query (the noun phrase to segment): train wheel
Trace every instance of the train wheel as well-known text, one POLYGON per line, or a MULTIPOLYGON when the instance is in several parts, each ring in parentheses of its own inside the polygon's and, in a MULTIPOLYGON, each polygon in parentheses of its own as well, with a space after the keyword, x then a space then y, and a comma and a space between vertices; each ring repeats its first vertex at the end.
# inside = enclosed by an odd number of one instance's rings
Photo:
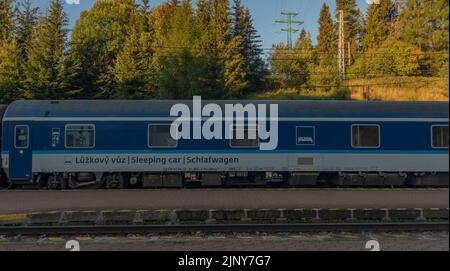
POLYGON ((124 189, 128 187, 128 177, 122 174, 108 174, 105 176, 105 180, 106 188, 109 189, 124 189))
POLYGON ((90 185, 83 187, 86 189, 96 190, 99 189, 103 188, 104 184, 104 181, 100 181, 96 182, 94 184, 90 184, 90 185))
POLYGON ((0 183, 0 190, 6 189, 10 189, 12 186, 10 182, 6 180, 1 180, 0 183))
POLYGON ((48 187, 48 179, 49 177, 45 175, 42 174, 37 176, 37 183, 39 187, 39 189, 47 189, 48 187))

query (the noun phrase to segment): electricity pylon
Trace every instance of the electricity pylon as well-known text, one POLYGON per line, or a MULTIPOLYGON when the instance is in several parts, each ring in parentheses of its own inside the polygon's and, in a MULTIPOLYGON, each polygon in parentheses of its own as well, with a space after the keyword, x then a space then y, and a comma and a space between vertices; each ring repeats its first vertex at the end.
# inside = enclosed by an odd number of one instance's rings
POLYGON ((287 12, 282 12, 281 15, 283 16, 287 16, 287 20, 283 21, 276 21, 273 23, 283 24, 287 24, 288 28, 286 29, 282 29, 282 31, 287 32, 287 36, 288 48, 291 49, 292 49, 293 45, 292 38, 293 35, 292 34, 299 31, 299 29, 295 29, 293 28, 293 24, 295 24, 300 25, 304 23, 303 21, 296 21, 292 19, 300 14, 299 13, 287 12))

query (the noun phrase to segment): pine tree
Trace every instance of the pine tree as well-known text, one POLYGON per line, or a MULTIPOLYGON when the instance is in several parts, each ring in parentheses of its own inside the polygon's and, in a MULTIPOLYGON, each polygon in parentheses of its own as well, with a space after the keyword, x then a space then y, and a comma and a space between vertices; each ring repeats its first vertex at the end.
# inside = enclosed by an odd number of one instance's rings
POLYGON ((364 28, 364 32, 362 40, 362 45, 365 50, 375 47, 379 47, 382 42, 388 38, 389 34, 392 24, 396 17, 396 11, 395 4, 390 0, 383 0, 378 4, 373 4, 369 6, 366 17, 364 28))
POLYGON ((141 29, 138 31, 148 32, 152 32, 152 26, 150 18, 151 9, 150 8, 150 4, 149 0, 142 0, 142 4, 139 10, 140 20, 141 18, 142 24, 141 29))
POLYGON ((154 34, 152 24, 150 18, 150 13, 149 0, 143 0, 141 5, 138 10, 138 15, 139 21, 131 31, 122 50, 117 54, 112 72, 114 79, 115 90, 113 94, 114 98, 123 98, 136 99, 151 98, 155 96, 156 89, 155 84, 155 72, 153 60, 154 50, 152 47, 154 34))
POLYGON ((76 79, 76 83, 82 90, 77 98, 107 98, 113 96, 115 87, 114 70, 114 65, 117 55, 121 52, 124 47, 128 37, 132 30, 141 27, 142 17, 138 11, 136 3, 132 0, 106 0, 102 1, 96 1, 90 10, 82 12, 72 32, 72 43, 70 53, 72 62, 81 63, 80 72, 76 79))
POLYGON ((258 89, 262 86, 266 70, 264 61, 262 58, 262 53, 260 37, 253 25, 253 21, 249 9, 243 6, 240 0, 235 0, 233 10, 234 8, 232 24, 233 25, 232 34, 233 37, 242 37, 242 48, 240 48, 240 53, 243 58, 246 77, 245 79, 248 83, 248 87, 247 91, 258 89))
POLYGON ((449 47, 449 0, 435 0, 431 2, 433 4, 431 8, 432 10, 431 15, 432 33, 431 43, 432 41, 432 49, 435 51, 447 51, 448 53, 449 47))
POLYGON ((67 30, 66 28, 68 20, 67 16, 63 10, 63 3, 59 0, 52 0, 47 11, 48 16, 40 18, 32 46, 29 53, 27 65, 25 71, 26 78, 24 82, 25 91, 24 95, 28 98, 43 99, 60 99, 66 97, 72 91, 69 82, 73 76, 73 71, 71 65, 66 61, 67 35, 67 30))
POLYGON ((241 48, 243 45, 243 40, 241 36, 237 36, 232 38, 226 50, 226 54, 230 56, 224 62, 225 66, 224 79, 225 84, 226 96, 233 98, 238 98, 242 96, 244 90, 248 87, 248 83, 246 79, 247 75, 245 67, 245 61, 243 55, 239 53, 237 48, 241 48))
POLYGON ((118 55, 115 64, 113 73, 115 78, 116 85, 115 98, 138 99, 142 99, 155 97, 155 87, 154 83, 155 79, 155 73, 152 64, 152 57, 153 51, 151 47, 151 37, 149 32, 133 32, 129 37, 122 51, 118 55))
POLYGON ((175 99, 190 98, 194 95, 198 94, 200 90, 199 85, 200 70, 199 69, 198 60, 194 55, 192 45, 196 43, 196 34, 197 34, 194 15, 191 2, 190 0, 183 0, 180 5, 176 9, 171 20, 171 26, 168 38, 168 44, 170 44, 170 48, 167 48, 163 55, 159 57, 159 62, 161 66, 160 73, 158 77, 159 97, 164 98, 171 98, 175 99))
POLYGON ((230 19, 231 16, 230 11, 230 5, 228 0, 213 0, 214 14, 212 22, 215 41, 215 46, 218 51, 218 58, 223 64, 223 75, 222 80, 224 88, 224 95, 230 97, 239 97, 247 86, 244 60, 239 49, 243 47, 243 38, 239 36, 232 37, 232 25, 230 19))
POLYGON ((299 37, 295 45, 294 50, 294 58, 295 60, 292 65, 292 74, 293 72, 292 80, 292 84, 297 87, 300 86, 307 85, 310 79, 311 73, 312 68, 316 62, 314 48, 311 39, 310 34, 303 28, 300 33, 299 37))
POLYGON ((21 50, 21 58, 23 63, 27 62, 28 58, 27 53, 31 49, 32 41, 32 36, 37 24, 39 8, 32 6, 32 0, 23 0, 20 5, 18 10, 17 21, 17 41, 21 50))
MULTIPOLYGON (((171 13, 171 8, 169 4, 165 3, 165 4, 158 5, 154 7, 150 14, 150 19, 152 27, 153 35, 153 46, 157 49, 166 45, 167 45, 167 37, 169 33, 170 29, 171 13)), ((160 51, 156 50, 156 54, 158 55, 160 51)))
POLYGON ((317 52, 320 58, 324 60, 328 60, 332 59, 336 55, 337 49, 335 45, 336 35, 333 22, 328 5, 324 3, 321 10, 319 20, 319 34, 317 38, 317 52))
POLYGON ((213 25, 214 8, 212 0, 198 0, 195 18, 198 31, 198 42, 194 45, 197 49, 194 51, 196 56, 199 58, 199 69, 202 71, 199 78, 201 91, 200 92, 201 96, 207 99, 211 99, 223 97, 224 93, 224 87, 222 82, 223 72, 223 62, 219 57, 219 53, 216 47, 213 25))
POLYGON ((425 2, 427 1, 417 0, 408 0, 405 7, 402 9, 401 18, 401 31, 402 39, 406 42, 410 43, 419 47, 423 50, 426 50, 427 45, 427 41, 429 38, 430 30, 428 22, 429 20, 426 15, 425 2))
POLYGON ((13 34, 14 28, 14 15, 15 17, 14 11, 12 6, 13 0, 0 0, 0 45, 1 43, 9 41, 13 34))
POLYGON ((320 90, 330 91, 337 82, 337 38, 333 20, 328 5, 324 4, 322 7, 319 19, 319 34, 317 38, 317 45, 316 50, 318 61, 319 63, 309 68, 312 70, 309 81, 311 85, 320 87, 320 90))
POLYGON ((17 99, 20 98, 21 94, 19 91, 20 86, 21 74, 20 66, 21 60, 21 53, 20 48, 15 38, 0 47, 0 103, 8 103, 17 99))
POLYGON ((419 57, 421 69, 423 75, 438 75, 447 74, 449 61, 448 52, 448 10, 449 8, 448 1, 434 0, 425 1, 417 0, 408 0, 402 10, 400 17, 400 36, 401 40, 407 43, 420 48, 423 53, 419 57))

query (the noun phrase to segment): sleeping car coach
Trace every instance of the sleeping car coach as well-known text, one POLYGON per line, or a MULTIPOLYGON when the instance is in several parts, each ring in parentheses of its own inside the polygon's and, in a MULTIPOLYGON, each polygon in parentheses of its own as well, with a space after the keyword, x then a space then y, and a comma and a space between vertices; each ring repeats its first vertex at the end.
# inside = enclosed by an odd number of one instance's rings
MULTIPOLYGON (((1 161, 4 177, 12 186, 57 189, 82 188, 111 188, 205 186, 210 187, 235 185, 262 186, 278 183, 291 186, 421 186, 448 186, 449 158, 449 102, 378 102, 330 101, 212 101, 218 110, 225 110, 229 104, 240 104, 277 105, 277 147, 267 150, 260 147, 264 139, 248 135, 262 131, 246 119, 245 124, 228 126, 234 135, 238 130, 244 133, 244 137, 213 139, 198 138, 192 139, 173 137, 171 131, 172 124, 176 117, 170 112, 175 103, 185 103, 188 110, 195 110, 195 101, 157 101, 85 100, 45 101, 21 100, 9 105, 3 115, 1 139, 1 161)), ((203 125, 206 120, 203 114, 198 122, 203 125)), ((195 133, 193 124, 187 133, 195 133)))

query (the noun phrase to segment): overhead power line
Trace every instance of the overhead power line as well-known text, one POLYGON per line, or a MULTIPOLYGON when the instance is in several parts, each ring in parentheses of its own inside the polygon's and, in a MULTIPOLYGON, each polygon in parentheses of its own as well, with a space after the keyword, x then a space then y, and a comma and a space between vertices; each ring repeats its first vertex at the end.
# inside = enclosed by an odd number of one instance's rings
POLYGON ((293 33, 295 33, 299 31, 299 29, 292 28, 294 24, 299 25, 301 25, 305 22, 301 21, 297 21, 292 19, 300 14, 299 13, 287 12, 282 12, 281 15, 283 16, 287 16, 287 20, 279 20, 275 21, 275 23, 280 24, 285 24, 287 25, 287 29, 282 29, 282 31, 287 32, 287 36, 288 48, 291 49, 293 48, 293 44, 292 39, 293 33))

